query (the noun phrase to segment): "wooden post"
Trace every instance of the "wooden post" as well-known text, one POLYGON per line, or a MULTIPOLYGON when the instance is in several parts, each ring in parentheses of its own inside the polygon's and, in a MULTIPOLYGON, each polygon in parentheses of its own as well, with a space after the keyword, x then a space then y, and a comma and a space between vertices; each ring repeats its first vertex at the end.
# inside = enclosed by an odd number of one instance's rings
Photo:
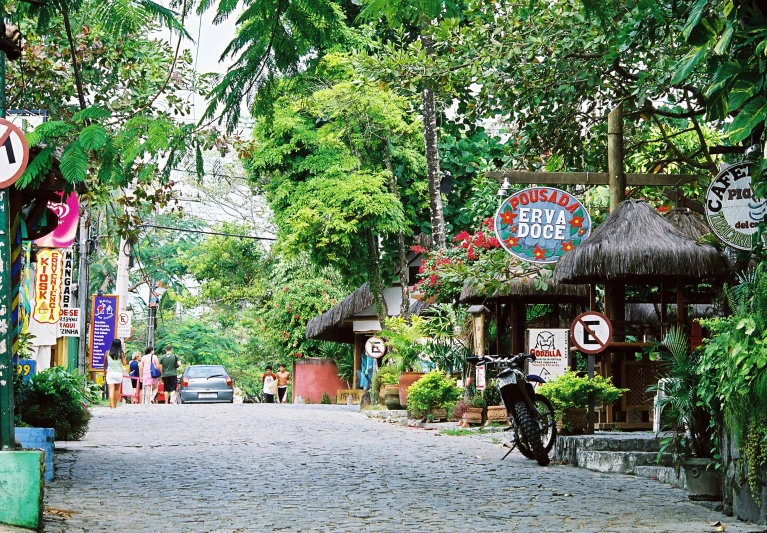
POLYGON ((677 279, 677 324, 680 329, 682 329, 687 321, 687 317, 686 308, 684 303, 685 283, 682 277, 677 279))
POLYGON ((621 103, 608 114, 608 168, 609 184, 610 212, 614 211, 625 198, 626 180, 623 163, 624 157, 623 134, 623 111, 621 103))
POLYGON ((484 343, 485 345, 484 337, 485 311, 473 315, 473 320, 474 332, 473 330, 474 340, 474 352, 476 356, 481 357, 485 355, 484 350, 484 343))
POLYGON ((496 302, 495 305, 496 331, 496 355, 500 356, 502 343, 501 337, 503 329, 502 308, 500 302, 496 302))
POLYGON ((358 382, 357 371, 361 370, 361 359, 364 348, 365 340, 364 336, 356 333, 354 335, 354 352, 353 375, 353 384, 352 388, 356 390, 358 387, 358 382))
POLYGON ((511 333, 510 352, 512 354, 522 353, 524 351, 525 337, 525 327, 526 311, 524 302, 514 301, 508 305, 510 305, 510 329, 511 333))
MULTIPOLYGON (((587 430, 588 434, 594 434, 595 414, 595 401, 593 393, 589 393, 588 400, 588 426, 587 430)), ((597 306, 597 297, 596 284, 592 283, 589 286, 589 309, 592 311, 598 311, 597 306)), ((589 380, 593 380, 595 368, 595 354, 588 354, 587 359, 587 370, 589 380)))

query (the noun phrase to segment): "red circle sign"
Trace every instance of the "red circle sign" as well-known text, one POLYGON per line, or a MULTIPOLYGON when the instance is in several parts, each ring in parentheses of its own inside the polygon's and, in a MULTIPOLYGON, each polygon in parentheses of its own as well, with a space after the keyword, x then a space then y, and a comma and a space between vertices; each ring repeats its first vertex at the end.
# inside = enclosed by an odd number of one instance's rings
POLYGON ((378 359, 384 356, 386 352, 386 347, 385 343, 382 339, 375 337, 371 337, 366 341, 365 348, 365 353, 371 357, 378 359))
POLYGON ((573 322, 570 329, 571 335, 570 337, 573 343, 579 351, 589 354, 594 354, 604 351, 609 345, 612 339, 612 326, 610 321, 606 316, 601 313, 593 311, 589 311, 578 316, 573 322))
POLYGON ((26 169, 29 157, 29 149, 27 141, 21 129, 6 119, 0 118, 0 188, 7 188, 16 182, 22 175, 26 169))

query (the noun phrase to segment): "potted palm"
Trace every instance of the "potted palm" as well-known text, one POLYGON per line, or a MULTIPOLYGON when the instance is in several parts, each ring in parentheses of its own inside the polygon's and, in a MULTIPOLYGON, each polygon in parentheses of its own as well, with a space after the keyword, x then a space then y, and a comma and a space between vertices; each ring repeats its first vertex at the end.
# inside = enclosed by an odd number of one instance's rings
POLYGON ((701 378, 699 367, 702 353, 701 349, 691 350, 687 336, 679 328, 673 328, 655 348, 656 356, 666 364, 664 371, 665 378, 658 387, 658 407, 661 413, 661 427, 670 432, 670 436, 662 440, 661 453, 671 453, 677 463, 685 472, 689 499, 696 501, 719 501, 721 497, 721 482, 716 459, 716 436, 712 420, 713 409, 699 393, 701 378))
POLYGON ((587 410, 589 399, 589 394, 593 393, 596 405, 604 405, 618 400, 627 389, 621 389, 614 386, 610 379, 597 375, 592 380, 585 376, 579 376, 576 372, 569 371, 538 387, 537 393, 545 397, 551 402, 554 409, 558 432, 563 435, 583 434, 587 428, 587 410))

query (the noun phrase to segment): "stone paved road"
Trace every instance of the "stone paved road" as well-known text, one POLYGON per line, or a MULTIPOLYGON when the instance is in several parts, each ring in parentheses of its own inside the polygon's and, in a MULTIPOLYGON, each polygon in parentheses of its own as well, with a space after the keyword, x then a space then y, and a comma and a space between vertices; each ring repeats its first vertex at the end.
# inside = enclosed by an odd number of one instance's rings
POLYGON ((640 478, 602 474, 561 466, 541 468, 515 453, 501 463, 502 450, 491 443, 470 437, 439 436, 436 432, 397 426, 367 419, 360 414, 324 406, 224 405, 121 406, 116 412, 97 407, 87 437, 79 443, 57 443, 57 479, 46 488, 46 532, 184 532, 359 531, 390 532, 421 531, 638 532, 715 532, 710 524, 722 519, 728 533, 763 531, 687 501, 683 491, 640 478))

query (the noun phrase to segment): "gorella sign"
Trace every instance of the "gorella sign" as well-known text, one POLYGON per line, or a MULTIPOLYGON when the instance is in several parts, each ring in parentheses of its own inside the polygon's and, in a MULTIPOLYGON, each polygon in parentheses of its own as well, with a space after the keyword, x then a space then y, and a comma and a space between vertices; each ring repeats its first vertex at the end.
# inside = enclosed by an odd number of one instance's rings
POLYGON ((565 253, 573 249, 589 236, 591 229, 591 221, 588 213, 582 204, 574 197, 565 191, 554 188, 535 187, 522 190, 512 195, 502 203, 495 217, 495 232, 503 248, 514 256, 524 261, 536 263, 554 263, 565 253))
POLYGON ((721 171, 708 187, 705 205, 707 219, 714 233, 723 241, 732 247, 744 250, 752 250, 756 244, 758 226, 764 217, 767 210, 767 204, 764 200, 756 199, 751 186, 750 168, 753 162, 742 162, 730 166, 721 171))

